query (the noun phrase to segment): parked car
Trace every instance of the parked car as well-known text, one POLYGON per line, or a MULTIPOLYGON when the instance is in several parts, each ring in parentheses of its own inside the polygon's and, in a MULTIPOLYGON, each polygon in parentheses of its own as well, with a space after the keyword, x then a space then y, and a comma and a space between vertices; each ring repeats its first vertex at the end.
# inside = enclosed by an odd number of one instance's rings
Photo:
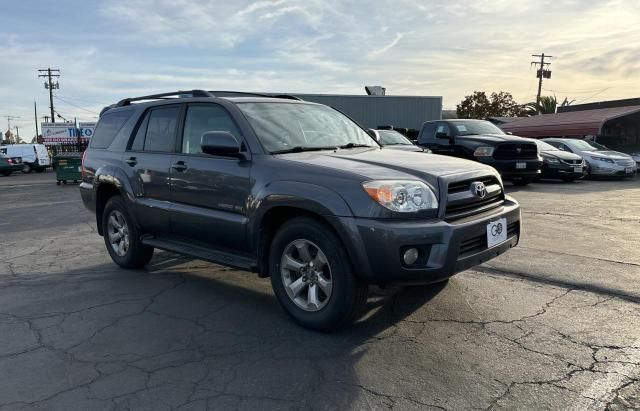
POLYGON ((391 149, 418 152, 431 152, 430 150, 417 146, 406 137, 397 131, 392 130, 368 129, 370 135, 372 135, 377 142, 383 147, 391 149))
POLYGON ((552 145, 540 140, 536 140, 539 152, 544 162, 542 169, 541 178, 548 179, 560 179, 568 182, 576 180, 583 177, 586 173, 586 163, 581 156, 565 151, 563 151, 552 145))
POLYGON ((630 155, 634 160, 636 163, 637 168, 640 168, 640 152, 633 152, 635 153, 630 153, 630 155))
POLYGON ((610 150, 604 146, 596 143, 578 139, 558 138, 548 138, 542 140, 561 150, 579 155, 584 159, 587 165, 587 175, 592 176, 631 177, 637 175, 637 165, 634 159, 628 154, 610 150))
POLYGON ((505 180, 512 181, 514 185, 524 186, 528 184, 540 175, 543 161, 539 155, 535 140, 506 134, 500 129, 490 122, 481 120, 444 120, 425 122, 418 137, 418 145, 429 148, 433 153, 453 156, 481 162, 497 169, 505 180))
POLYGON ((41 144, 16 144, 12 145, 0 146, 0 151, 11 157, 21 157, 23 166, 22 171, 25 173, 30 173, 34 170, 37 172, 42 172, 51 165, 51 160, 49 155, 45 146, 41 144))
POLYGON ((0 174, 7 176, 16 171, 20 171, 22 168, 22 163, 19 157, 15 158, 11 158, 4 154, 0 152, 0 174))
POLYGON ((338 111, 326 106, 290 98, 225 94, 224 99, 213 92, 194 90, 125 99, 104 109, 83 159, 83 177, 79 188, 85 206, 96 214, 97 228, 114 263, 126 268, 142 267, 152 258, 154 247, 258 273, 262 277, 270 277, 274 293, 283 308, 298 324, 321 331, 338 327, 352 320, 366 301, 368 284, 423 284, 441 282, 456 273, 496 257, 518 244, 520 233, 520 208, 516 201, 505 194, 499 174, 489 166, 460 159, 432 155, 428 162, 421 153, 381 149, 366 131, 338 111))

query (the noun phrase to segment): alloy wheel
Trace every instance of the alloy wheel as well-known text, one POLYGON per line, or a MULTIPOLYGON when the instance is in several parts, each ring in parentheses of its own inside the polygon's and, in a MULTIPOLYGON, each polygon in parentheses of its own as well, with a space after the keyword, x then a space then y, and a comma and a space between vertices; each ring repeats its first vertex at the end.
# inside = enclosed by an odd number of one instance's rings
POLYGON ((305 239, 297 239, 288 244, 285 248, 281 258, 280 272, 285 290, 289 298, 300 308, 306 311, 313 312, 318 311, 325 307, 331 297, 333 285, 331 268, 323 251, 314 243, 305 239))
POLYGON ((114 252, 120 257, 124 257, 127 253, 130 243, 130 238, 128 226, 123 214, 120 211, 114 210, 110 214, 107 223, 107 232, 109 244, 114 252))

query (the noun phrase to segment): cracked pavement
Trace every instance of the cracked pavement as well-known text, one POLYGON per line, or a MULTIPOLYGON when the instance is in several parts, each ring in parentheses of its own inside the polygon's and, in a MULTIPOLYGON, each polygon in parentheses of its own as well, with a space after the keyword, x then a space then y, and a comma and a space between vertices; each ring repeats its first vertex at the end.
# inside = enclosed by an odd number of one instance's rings
POLYGON ((640 408, 640 211, 640 181, 582 181, 572 184, 542 183, 519 189, 508 188, 523 206, 524 236, 519 247, 473 270, 460 273, 444 285, 371 290, 366 312, 353 327, 335 334, 322 334, 302 329, 291 322, 277 304, 268 281, 246 273, 160 251, 144 271, 122 270, 113 265, 95 228, 94 217, 82 206, 76 186, 55 186, 53 173, 0 177, 0 410, 82 410, 331 409, 535 409, 616 410, 640 408))

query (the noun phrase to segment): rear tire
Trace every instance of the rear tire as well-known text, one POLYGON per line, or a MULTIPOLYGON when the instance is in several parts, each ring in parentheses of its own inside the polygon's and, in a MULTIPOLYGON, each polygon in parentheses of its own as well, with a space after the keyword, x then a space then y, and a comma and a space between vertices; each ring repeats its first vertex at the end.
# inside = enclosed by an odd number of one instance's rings
POLYGON ((108 251, 113 261, 122 268, 142 268, 151 260, 154 251, 153 247, 146 246, 141 243, 138 230, 125 205, 124 202, 120 196, 113 196, 108 201, 103 211, 102 220, 103 237, 108 251))
POLYGON ((10 171, 4 171, 3 170, 2 175, 6 177, 6 176, 10 176, 12 172, 10 171))
POLYGON ((563 181, 568 183, 573 182, 578 178, 570 177, 565 177, 561 179, 563 180, 563 181))
POLYGON ((354 321, 366 302, 368 286, 354 276, 348 257, 338 237, 322 223, 311 218, 299 217, 284 224, 273 238, 269 256, 269 271, 274 292, 282 307, 295 322, 304 327, 316 330, 327 331, 338 329, 354 321))
POLYGON ((22 172, 26 174, 28 174, 32 172, 32 166, 26 163, 24 164, 23 165, 22 172))

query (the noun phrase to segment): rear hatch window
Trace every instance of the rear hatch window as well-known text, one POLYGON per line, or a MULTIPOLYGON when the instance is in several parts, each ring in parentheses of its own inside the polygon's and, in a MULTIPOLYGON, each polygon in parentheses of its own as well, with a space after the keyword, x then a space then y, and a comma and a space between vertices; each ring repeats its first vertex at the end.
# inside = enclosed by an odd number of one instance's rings
POLYGON ((97 125, 93 136, 91 139, 90 147, 98 149, 104 149, 109 147, 115 138, 115 137, 124 124, 131 116, 133 112, 132 110, 125 110, 127 111, 108 112, 102 115, 97 125))

